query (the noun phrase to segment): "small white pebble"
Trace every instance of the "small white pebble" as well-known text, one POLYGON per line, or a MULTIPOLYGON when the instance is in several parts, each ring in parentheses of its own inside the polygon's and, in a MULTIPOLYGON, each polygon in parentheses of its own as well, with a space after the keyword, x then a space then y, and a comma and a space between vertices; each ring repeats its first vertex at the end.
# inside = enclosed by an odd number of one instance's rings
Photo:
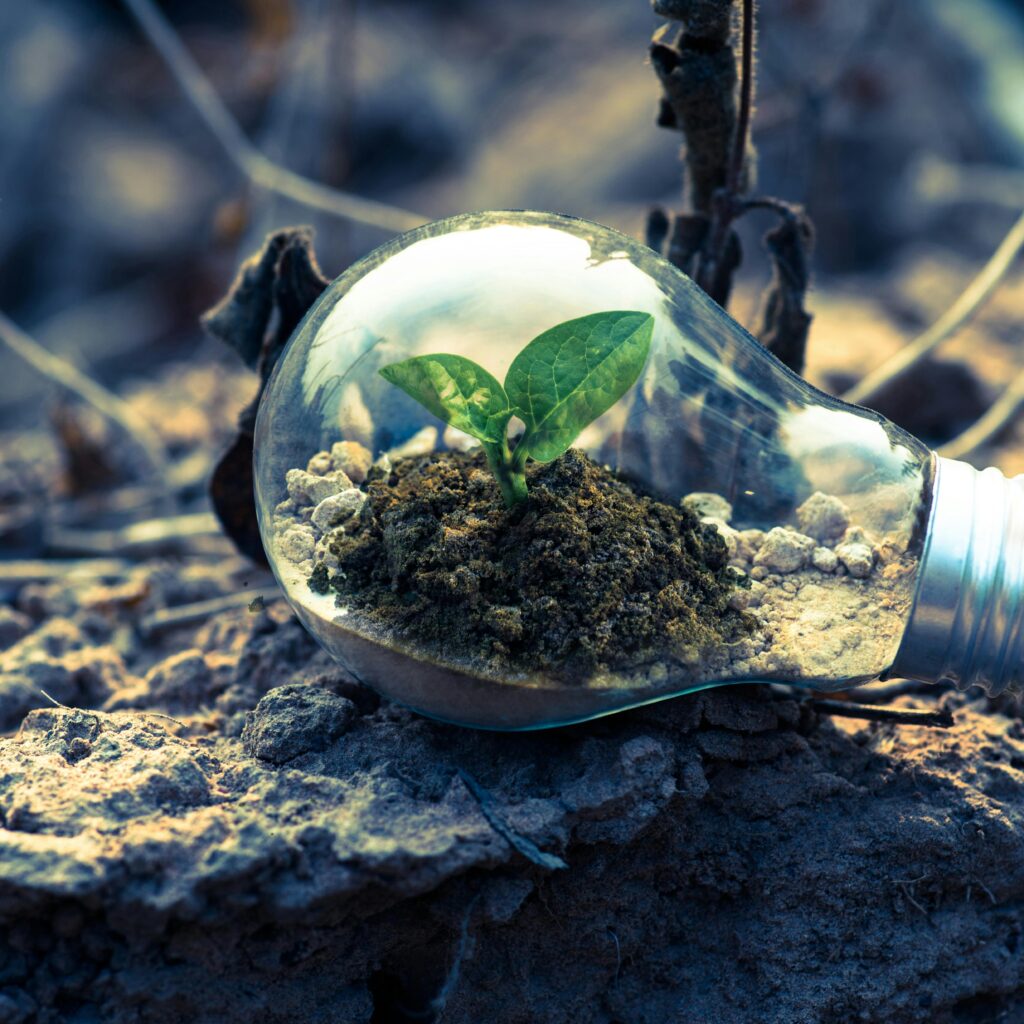
POLYGON ((836 497, 815 491, 797 510, 797 519, 803 533, 819 541, 835 540, 843 535, 849 525, 850 515, 848 508, 836 497))
POLYGON ((324 533, 353 516, 359 510, 366 499, 366 495, 357 488, 352 488, 327 497, 317 505, 312 514, 311 519, 314 526, 319 530, 324 533))
POLYGON ((366 477, 373 460, 371 451, 363 445, 354 441, 341 441, 333 445, 330 454, 332 468, 341 471, 356 484, 362 483, 366 477))
POLYGON ((294 525, 283 533, 280 537, 278 543, 279 552, 285 558, 294 563, 300 563, 312 557, 315 549, 315 538, 311 528, 303 525, 294 525))
POLYGON ((868 544, 856 542, 846 543, 844 542, 836 547, 835 552, 839 560, 846 568, 852 577, 862 579, 870 575, 874 562, 874 554, 872 549, 868 544))
POLYGON ((292 469, 286 473, 286 482, 289 494, 298 505, 317 505, 328 497, 353 486, 351 480, 342 472, 334 471, 324 476, 318 476, 300 469, 292 469))
POLYGON ((754 560, 756 565, 781 574, 794 572, 806 565, 815 546, 812 539, 786 527, 774 527, 767 535, 754 560))
POLYGON ((332 461, 330 453, 322 450, 310 458, 306 468, 306 472, 319 476, 324 476, 332 470, 332 461))
POLYGON ((813 566, 821 572, 831 574, 836 570, 838 563, 838 557, 834 551, 826 547, 821 546, 815 548, 812 554, 811 559, 813 566))
POLYGON ((712 518, 728 523, 732 516, 733 511, 730 503, 720 495, 708 492, 695 492, 685 496, 682 500, 682 504, 704 518, 712 518))
POLYGON ((738 532, 737 537, 738 544, 737 549, 737 556, 749 562, 753 560, 764 541, 765 534, 763 530, 757 529, 746 529, 738 532))
POLYGON ((769 574, 768 569, 761 565, 755 565, 750 572, 751 579, 755 581, 762 581, 767 578, 769 574))

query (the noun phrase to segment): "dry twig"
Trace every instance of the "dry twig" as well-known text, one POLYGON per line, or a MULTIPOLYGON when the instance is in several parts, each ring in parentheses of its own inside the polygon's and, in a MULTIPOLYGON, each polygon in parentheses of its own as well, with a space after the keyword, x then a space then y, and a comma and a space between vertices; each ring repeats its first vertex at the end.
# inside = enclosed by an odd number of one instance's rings
POLYGON ((160 610, 142 619, 139 624, 140 633, 146 637, 157 633, 184 626, 194 625, 222 612, 250 606, 255 602, 259 602, 258 607, 275 600, 283 599, 283 595, 277 587, 252 590, 247 590, 212 599, 160 610))
POLYGON ((418 214, 332 188, 296 173, 271 161, 254 146, 226 107, 210 81, 196 63, 164 16, 152 0, 122 0, 149 41, 157 51, 191 104, 237 169, 254 184, 305 205, 352 221, 393 232, 403 232, 427 223, 427 219, 418 214))
POLYGON ((216 517, 210 513, 193 513, 139 521, 121 528, 100 530, 54 527, 47 534, 47 543, 51 550, 86 553, 92 555, 148 556, 158 552, 179 551, 191 547, 196 541, 212 538, 223 540, 223 532, 216 517))
POLYGON ((841 700, 821 699, 809 699, 806 703, 816 711, 822 714, 868 720, 944 728, 953 727, 954 721, 952 713, 945 709, 902 709, 873 705, 864 705, 841 700))
POLYGON ((1014 224, 982 270, 947 311, 930 327, 842 396, 845 401, 866 405, 892 382, 901 378, 934 349, 960 329, 979 309, 1007 274, 1017 257, 1024 249, 1024 212, 1014 224))
POLYGON ((965 459, 996 438, 998 434, 1016 419, 1024 408, 1024 370, 1015 376, 1007 388, 990 408, 965 431, 941 447, 937 452, 944 457, 954 459, 965 459))
POLYGON ((0 311, 0 341, 43 376, 76 395, 109 420, 121 427, 143 455, 150 473, 163 490, 168 476, 168 467, 164 445, 156 432, 121 399, 65 360, 48 351, 0 311))

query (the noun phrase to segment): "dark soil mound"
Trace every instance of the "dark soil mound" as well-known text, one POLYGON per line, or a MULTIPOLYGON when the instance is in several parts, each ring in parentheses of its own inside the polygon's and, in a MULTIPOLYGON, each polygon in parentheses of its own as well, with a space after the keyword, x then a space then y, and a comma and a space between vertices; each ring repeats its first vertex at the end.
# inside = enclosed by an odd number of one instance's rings
POLYGON ((674 507, 639 493, 575 449, 557 460, 529 471, 530 500, 521 510, 509 511, 503 505, 482 453, 443 453, 399 461, 388 478, 372 482, 359 520, 337 532, 330 545, 342 570, 332 577, 319 565, 310 582, 316 590, 334 589, 344 603, 411 640, 460 659, 484 660, 493 671, 542 671, 576 677, 598 670, 632 668, 654 659, 698 660, 701 651, 744 630, 744 617, 727 606, 738 577, 727 565, 726 545, 714 527, 705 525, 687 508, 674 507))

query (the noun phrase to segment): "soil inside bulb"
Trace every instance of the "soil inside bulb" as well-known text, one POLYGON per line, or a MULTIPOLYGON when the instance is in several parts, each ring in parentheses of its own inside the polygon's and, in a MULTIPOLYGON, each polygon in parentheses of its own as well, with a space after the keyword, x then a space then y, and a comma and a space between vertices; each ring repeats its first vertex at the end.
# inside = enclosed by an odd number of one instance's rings
POLYGON ((669 655, 687 663, 698 662, 705 652, 749 635, 754 625, 728 602, 741 576, 728 566, 728 548, 720 533, 687 507, 674 507, 641 494, 576 449, 549 463, 528 469, 529 502, 511 511, 504 506, 482 452, 442 452, 405 459, 366 487, 367 498, 359 514, 331 533, 327 543, 337 568, 318 563, 312 585, 370 620, 458 661, 485 665, 495 675, 539 671, 567 682, 583 682, 595 673, 622 670, 669 655))
POLYGON ((771 679, 834 689, 875 678, 893 662, 912 597, 917 561, 902 542, 905 498, 872 509, 873 521, 895 523, 889 532, 869 533, 856 523, 857 513, 833 496, 815 493, 794 511, 791 521, 767 530, 733 528, 730 503, 716 494, 691 494, 675 505, 654 499, 574 449, 551 464, 528 468, 530 500, 522 509, 507 511, 480 451, 437 451, 438 433, 432 426, 376 462, 362 445, 342 441, 286 474, 289 497, 273 511, 270 548, 283 583, 310 626, 332 648, 344 652, 345 636, 411 654, 420 662, 451 666, 495 685, 628 692, 638 701, 712 682, 771 679))

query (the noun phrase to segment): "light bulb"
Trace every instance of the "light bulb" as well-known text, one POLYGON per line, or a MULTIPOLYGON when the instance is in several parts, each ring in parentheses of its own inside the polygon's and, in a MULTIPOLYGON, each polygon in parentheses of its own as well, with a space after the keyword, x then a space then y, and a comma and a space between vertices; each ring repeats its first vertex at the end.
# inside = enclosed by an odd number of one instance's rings
POLYGON ((355 678, 431 717, 483 728, 528 729, 571 723, 720 684, 776 681, 830 692, 893 674, 1001 689, 1020 678, 1022 569, 1001 559, 1004 542, 1024 551, 1020 491, 999 474, 943 459, 877 413, 829 397, 790 372, 683 274, 638 242, 596 223, 539 212, 490 212, 445 219, 398 237, 354 265, 325 291, 285 348, 263 399, 256 428, 255 479, 262 538, 274 572, 301 621, 355 678), (535 498, 506 511, 475 443, 380 375, 381 368, 413 356, 446 353, 472 359, 500 381, 525 343, 557 324, 611 309, 647 313, 655 320, 649 354, 635 387, 583 430, 564 459, 530 469, 535 498), (601 579, 617 599, 602 604, 601 579), (688 566, 686 579, 672 577, 676 563, 688 566))

